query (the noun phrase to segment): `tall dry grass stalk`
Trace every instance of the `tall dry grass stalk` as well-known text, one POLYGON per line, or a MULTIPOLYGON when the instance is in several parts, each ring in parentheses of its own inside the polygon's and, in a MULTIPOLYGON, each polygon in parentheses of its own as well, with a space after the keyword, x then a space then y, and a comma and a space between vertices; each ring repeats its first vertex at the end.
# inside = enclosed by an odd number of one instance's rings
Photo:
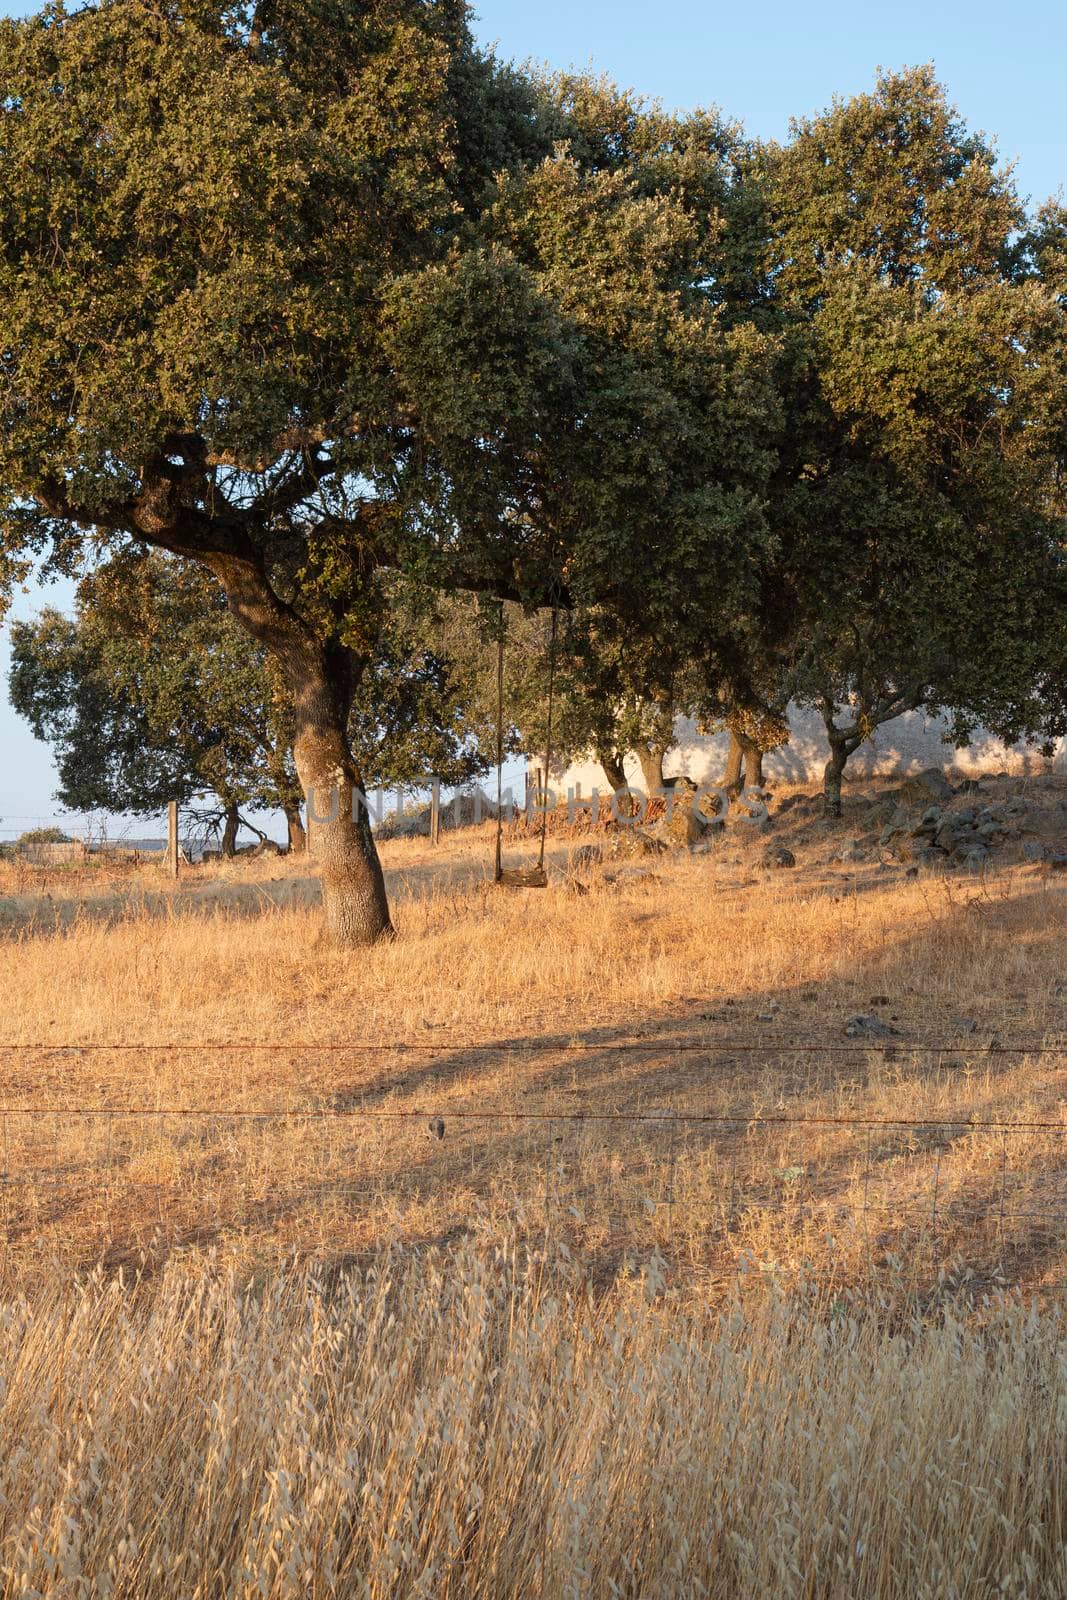
POLYGON ((715 1310, 662 1296, 658 1264, 599 1299, 571 1265, 467 1248, 424 1258, 385 1255, 366 1273, 323 1280, 300 1270, 248 1288, 217 1272, 192 1275, 172 1264, 150 1294, 103 1279, 56 1278, 32 1300, 7 1300, 0 1314, 0 1591, 6 1598, 98 1596, 114 1600, 318 1600, 331 1595, 382 1600, 560 1600, 564 1598, 899 1600, 1061 1597, 1067 1590, 1063 1463, 1067 1449, 1067 1323, 1012 1302, 988 1306, 977 1322, 944 1306, 933 1321, 892 1306, 760 1293, 715 1310))

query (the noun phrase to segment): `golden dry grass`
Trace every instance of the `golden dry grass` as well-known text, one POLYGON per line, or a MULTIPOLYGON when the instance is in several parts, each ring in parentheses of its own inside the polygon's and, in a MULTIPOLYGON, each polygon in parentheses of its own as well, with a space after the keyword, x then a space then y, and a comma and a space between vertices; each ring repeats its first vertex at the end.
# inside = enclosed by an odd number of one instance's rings
POLYGON ((801 857, 796 872, 765 870, 762 839, 736 828, 713 855, 589 872, 582 895, 565 883, 566 842, 554 842, 550 890, 511 896, 487 885, 487 834, 385 847, 400 940, 362 955, 340 955, 320 942, 314 883, 295 866, 268 860, 202 869, 173 891, 153 872, 0 879, 0 1083, 0 1596, 126 1600, 527 1600, 616 1600, 1060 1597, 1065 1591, 1067 1141, 1067 897, 1056 879, 1018 864, 979 878, 907 878, 905 867, 833 865, 840 835, 815 824, 777 829, 801 857), (886 1050, 848 1044, 846 1019, 870 1011, 897 1029, 886 1050), (1013 1134, 981 1123, 1048 1122, 1013 1134))
POLYGON ((977 1600, 996 1595, 1052 1600, 1067 1591, 1063 1459, 1067 1444, 1067 1325, 1007 1300, 976 1319, 945 1305, 936 1321, 816 1294, 737 1296, 718 1310, 664 1294, 661 1263, 599 1298, 566 1262, 466 1249, 424 1259, 382 1257, 371 1272, 325 1281, 296 1271, 249 1290, 224 1273, 195 1278, 171 1264, 150 1296, 98 1277, 79 1288, 59 1282, 0 1317, 0 1594, 139 1600, 320 1600, 339 1595, 371 1600, 639 1600, 810 1600, 977 1600))
MULTIPOLYGON (((388 1240, 441 1244, 467 1233, 559 1237, 604 1275, 657 1247, 677 1274, 721 1283, 751 1260, 776 1276, 814 1268, 842 1282, 907 1265, 920 1285, 949 1270, 1052 1287, 1063 1276, 1067 1210, 1063 1092, 1067 1027, 1066 895, 1056 882, 1023 865, 978 878, 906 878, 903 868, 827 866, 835 838, 808 829, 796 873, 762 869, 763 840, 738 826, 714 855, 591 874, 581 897, 559 880, 544 894, 507 895, 488 886, 489 830, 453 836, 439 853, 414 840, 384 847, 401 939, 363 956, 340 955, 321 945, 312 882, 276 859, 204 869, 172 895, 146 873, 116 892, 73 900, 59 928, 42 920, 40 899, 16 901, 4 945, 3 1095, 4 1244, 10 1263, 149 1259, 208 1246, 257 1262, 294 1248, 335 1260, 361 1256, 388 1240), (844 1045, 847 1017, 873 1010, 899 1031, 891 1052, 844 1045), (1053 1129, 855 1126, 848 1119, 1053 1122, 1053 1129), (668 1114, 732 1119, 729 1124, 667 1120, 668 1114), (444 1140, 427 1132, 440 1115, 444 1140)), ((551 853, 560 880, 568 847, 551 853)))

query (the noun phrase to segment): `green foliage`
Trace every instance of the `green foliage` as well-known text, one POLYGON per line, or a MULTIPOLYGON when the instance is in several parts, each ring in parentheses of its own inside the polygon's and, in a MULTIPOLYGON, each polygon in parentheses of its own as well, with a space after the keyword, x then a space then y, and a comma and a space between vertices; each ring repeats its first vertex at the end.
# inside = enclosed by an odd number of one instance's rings
POLYGON ((877 89, 796 126, 788 146, 762 151, 755 171, 770 217, 763 304, 782 329, 789 422, 773 509, 782 540, 777 582, 785 606, 768 608, 779 635, 764 634, 764 653, 779 665, 779 688, 820 705, 829 726, 847 729, 851 749, 882 721, 918 705, 953 710, 961 733, 979 719, 1008 736, 1062 731, 1062 694, 1052 699, 1049 664, 1064 629, 1064 541, 1062 399, 1055 374, 1064 349, 1064 307, 1039 265, 1055 253, 1054 229, 1025 253, 1018 245, 1024 214, 1007 175, 996 168, 991 152, 958 121, 928 69, 880 78, 877 89))
POLYGON ((26 831, 21 834, 16 842, 17 845, 35 845, 68 844, 73 842, 70 837, 57 827, 44 827, 26 831))
POLYGON ((291 708, 266 657, 233 622, 220 589, 210 579, 168 557, 127 551, 113 556, 80 582, 74 619, 48 609, 32 622, 16 623, 12 631, 11 702, 36 733, 55 747, 60 783, 57 798, 68 808, 153 814, 171 800, 186 802, 210 790, 224 804, 286 809, 299 805, 300 793, 291 757, 291 708))
MULTIPOLYGON (((293 749, 303 787, 477 771, 486 758, 485 669, 433 633, 458 594, 573 614, 562 658, 560 748, 638 741, 656 756, 676 707, 771 720, 792 693, 865 730, 908 705, 941 705, 1009 732, 1063 725, 1064 215, 1049 206, 1029 225, 1009 179, 951 109, 929 69, 881 77, 875 90, 796 126, 784 147, 749 145, 714 113, 672 116, 602 82, 571 75, 535 82, 475 49, 460 0, 270 0, 259 8, 103 0, 0 25, 4 191, 0 214, 0 584, 12 582, 35 554, 66 571, 100 538, 177 555, 209 570, 291 707, 293 749)), ((371 837, 340 824, 333 839, 327 903, 355 855, 374 865, 371 837)), ((71 684, 71 641, 54 618, 41 642, 55 685, 71 684)), ((165 756, 134 778, 146 793, 175 778, 165 756)), ((540 711, 531 691, 515 716, 533 734, 540 711)), ((349 902, 386 912, 364 884, 349 902)), ((462 605, 450 621, 484 639, 462 605)))

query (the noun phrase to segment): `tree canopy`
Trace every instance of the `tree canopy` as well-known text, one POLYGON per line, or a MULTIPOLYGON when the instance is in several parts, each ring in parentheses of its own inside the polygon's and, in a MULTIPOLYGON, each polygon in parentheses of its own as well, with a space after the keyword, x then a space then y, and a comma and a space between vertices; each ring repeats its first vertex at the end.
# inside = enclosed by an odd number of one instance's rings
POLYGON ((1057 245, 1048 214, 1032 239, 1024 209, 989 147, 966 130, 928 68, 881 76, 875 89, 795 126, 788 144, 755 152, 750 177, 767 210, 760 313, 780 330, 787 416, 771 510, 781 541, 772 576, 785 605, 762 607, 764 657, 779 667, 779 702, 795 696, 822 709, 832 749, 827 792, 836 807, 844 758, 882 722, 913 708, 950 709, 961 732, 979 720, 1008 737, 1063 731, 1062 689, 1054 695, 1049 668, 1064 630, 1063 404, 1064 300, 1050 267, 1057 245))
POLYGON ((904 704, 937 704, 1007 729, 1057 726, 1062 630, 1065 321, 1063 212, 1050 206, 1031 223, 989 148, 964 128, 928 69, 882 76, 874 90, 797 125, 783 146, 750 143, 714 113, 672 116, 598 80, 522 75, 475 48, 462 0, 265 0, 258 5, 101 0, 0 25, 0 154, 0 578, 11 581, 35 558, 67 572, 98 545, 165 553, 208 573, 284 691, 331 932, 340 944, 364 944, 391 932, 384 883, 359 791, 387 771, 375 739, 405 707, 460 760, 477 758, 478 730, 444 718, 446 658, 423 633, 426 594, 564 609, 597 625, 586 680, 658 723, 638 730, 653 762, 682 677, 695 707, 772 727, 790 694, 819 703, 839 744, 904 704))
POLYGON ((7 180, 0 220, 0 523, 8 572, 37 552, 69 566, 87 537, 122 537, 205 564, 225 589, 233 615, 275 659, 293 705, 296 762, 305 792, 330 791, 338 803, 311 808, 329 921, 340 942, 364 942, 390 930, 371 832, 350 801, 365 780, 346 737, 350 706, 373 658, 392 574, 534 604, 587 598, 649 623, 733 611, 751 591, 765 527, 761 485, 770 460, 775 403, 763 334, 721 318, 709 285, 729 171, 727 134, 715 117, 672 118, 584 79, 535 86, 474 48, 460 0, 325 0, 315 6, 102 2, 70 14, 59 6, 0 28, 0 138, 7 180))

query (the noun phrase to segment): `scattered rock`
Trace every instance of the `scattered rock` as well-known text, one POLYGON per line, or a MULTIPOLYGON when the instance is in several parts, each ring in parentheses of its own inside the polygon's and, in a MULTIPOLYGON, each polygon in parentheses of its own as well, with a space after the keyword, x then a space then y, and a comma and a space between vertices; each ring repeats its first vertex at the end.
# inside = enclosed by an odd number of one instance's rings
POLYGON ((845 1029, 845 1035, 849 1038, 879 1038, 897 1035, 898 1030, 873 1015, 859 1014, 849 1019, 845 1029))
POLYGON ((778 846, 766 852, 763 859, 763 864, 768 867, 777 868, 792 868, 796 866, 796 859, 792 852, 783 846, 778 846))
POLYGON ((914 804, 928 804, 932 801, 945 803, 951 800, 955 792, 942 771, 937 768, 929 768, 905 781, 895 793, 900 800, 914 804))
POLYGON ((882 797, 873 802, 864 820, 868 826, 872 827, 887 825, 897 812, 898 808, 896 803, 892 798, 882 797))
POLYGON ((570 857, 569 864, 572 871, 582 870, 598 864, 603 860, 603 848, 598 844, 586 844, 573 851, 570 857))
POLYGON ((1043 861, 1045 854, 1044 847, 1039 840, 1029 839, 1023 842, 1023 858, 1028 861, 1043 861))
POLYGON ((442 1117, 438 1116, 431 1119, 428 1125, 428 1130, 431 1136, 443 1141, 445 1135, 445 1125, 442 1117))
POLYGON ((674 846, 691 850, 703 842, 705 830, 704 820, 696 813, 690 804, 676 802, 671 809, 671 815, 662 822, 663 837, 674 846))
POLYGON ((663 839, 645 830, 635 827, 631 828, 627 827, 612 832, 608 849, 611 856, 617 858, 631 858, 646 855, 661 855, 668 847, 663 839))
POLYGON ((1047 856, 1045 860, 1045 864, 1049 870, 1054 872, 1067 871, 1067 852, 1055 852, 1047 856))
POLYGON ((610 875, 605 874, 605 881, 611 883, 632 883, 642 881, 652 883, 661 881, 660 875, 651 869, 637 866, 623 866, 617 873, 610 875))
POLYGON ((935 837, 945 820, 945 816, 941 807, 935 805, 928 808, 924 813, 918 826, 914 831, 914 837, 935 837))

